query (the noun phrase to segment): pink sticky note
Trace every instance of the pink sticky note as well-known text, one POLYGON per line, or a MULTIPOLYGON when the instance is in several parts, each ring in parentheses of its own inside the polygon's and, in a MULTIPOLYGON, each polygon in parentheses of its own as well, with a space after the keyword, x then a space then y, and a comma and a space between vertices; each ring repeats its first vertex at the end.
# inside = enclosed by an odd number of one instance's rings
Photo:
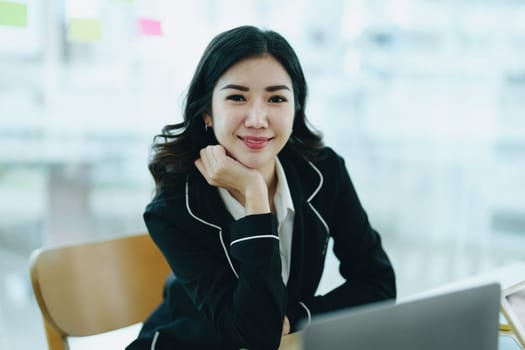
POLYGON ((138 20, 140 34, 146 35, 161 36, 162 34, 161 24, 160 21, 151 19, 146 19, 142 18, 138 20))

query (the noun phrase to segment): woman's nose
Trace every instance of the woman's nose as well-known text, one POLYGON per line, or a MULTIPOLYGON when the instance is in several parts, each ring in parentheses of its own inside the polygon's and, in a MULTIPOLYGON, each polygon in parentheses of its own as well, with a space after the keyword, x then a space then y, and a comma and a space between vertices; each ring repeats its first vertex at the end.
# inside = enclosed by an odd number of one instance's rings
POLYGON ((247 113, 248 113, 245 122, 246 127, 259 128, 268 128, 268 120, 267 109, 264 103, 258 102, 254 102, 250 107, 247 113))

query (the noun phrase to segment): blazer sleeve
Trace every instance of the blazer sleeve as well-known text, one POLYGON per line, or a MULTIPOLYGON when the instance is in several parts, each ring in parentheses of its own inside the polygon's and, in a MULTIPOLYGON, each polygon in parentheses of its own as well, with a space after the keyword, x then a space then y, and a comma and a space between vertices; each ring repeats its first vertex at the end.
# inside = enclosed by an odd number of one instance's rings
POLYGON ((281 262, 279 254, 279 243, 275 220, 272 214, 251 215, 234 222, 231 228, 231 247, 225 247, 237 264, 236 276, 231 265, 225 262, 224 255, 219 255, 210 249, 210 244, 224 245, 218 232, 207 237, 208 232, 197 232, 204 224, 175 218, 183 215, 173 215, 173 207, 169 207, 162 200, 147 206, 144 218, 151 236, 164 255, 177 278, 182 284, 196 307, 211 320, 219 336, 231 347, 257 349, 277 349, 280 342, 283 321, 286 308, 286 292, 281 276, 281 262), (202 241, 204 235, 207 242, 202 241))
MULTIPOLYGON (((308 300, 303 301, 301 307, 291 308, 297 312, 296 318, 300 318, 316 314, 393 298, 396 298, 396 287, 394 270, 390 261, 382 246, 380 235, 371 227, 367 215, 360 202, 345 165, 344 160, 336 155, 336 165, 333 178, 336 185, 334 189, 335 197, 334 205, 330 211, 323 211, 335 213, 328 222, 330 233, 334 241, 334 252, 340 263, 339 268, 341 275, 345 280, 343 284, 324 295, 312 297, 308 300)), ((328 203, 328 201, 321 200, 318 204, 322 202, 328 203)))

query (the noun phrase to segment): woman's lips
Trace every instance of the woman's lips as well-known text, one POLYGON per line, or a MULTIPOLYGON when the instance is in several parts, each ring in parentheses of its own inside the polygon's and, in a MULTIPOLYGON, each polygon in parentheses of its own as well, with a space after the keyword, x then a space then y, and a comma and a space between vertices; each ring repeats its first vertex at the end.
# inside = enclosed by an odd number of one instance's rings
POLYGON ((243 142, 245 145, 251 149, 258 150, 264 148, 269 142, 273 138, 263 137, 249 136, 245 136, 243 137, 239 137, 243 142))

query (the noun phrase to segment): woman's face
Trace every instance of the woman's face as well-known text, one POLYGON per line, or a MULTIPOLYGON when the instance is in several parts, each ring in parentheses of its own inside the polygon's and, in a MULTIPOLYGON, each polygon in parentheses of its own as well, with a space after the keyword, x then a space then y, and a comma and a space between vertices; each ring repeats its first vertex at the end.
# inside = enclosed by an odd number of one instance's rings
POLYGON ((257 169, 264 174, 270 174, 274 171, 276 155, 280 152, 290 137, 295 113, 293 88, 291 78, 279 62, 270 55, 266 55, 243 60, 230 67, 219 79, 213 91, 212 102, 212 115, 205 115, 205 123, 212 126, 218 141, 232 157, 249 168, 257 169))

